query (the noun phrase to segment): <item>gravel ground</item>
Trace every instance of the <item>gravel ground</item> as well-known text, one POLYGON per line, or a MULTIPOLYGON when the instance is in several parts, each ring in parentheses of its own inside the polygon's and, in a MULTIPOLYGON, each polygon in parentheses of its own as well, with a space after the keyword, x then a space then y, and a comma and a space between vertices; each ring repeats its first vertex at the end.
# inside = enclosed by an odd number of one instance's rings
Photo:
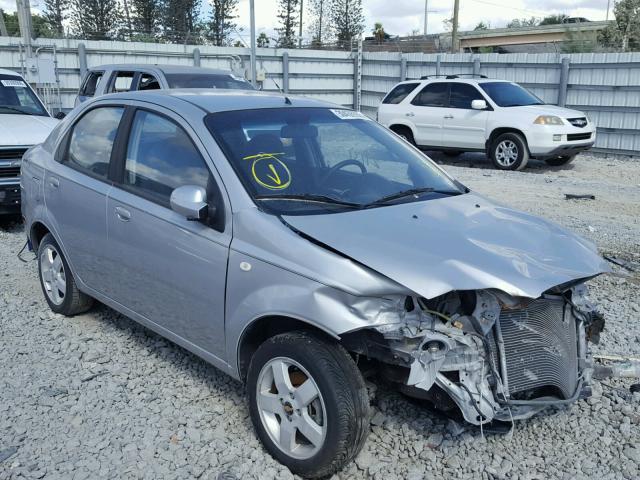
MULTIPOLYGON (((15 256, 25 240, 21 224, 9 224, 0 228, 0 480, 18 478, 208 478, 293 478, 290 472, 268 456, 253 434, 242 386, 189 353, 104 306, 70 319, 49 312, 37 281, 35 262, 21 263, 15 256)), ((628 394, 629 381, 610 381, 595 384, 593 397, 565 409, 554 409, 517 425, 508 435, 491 434, 453 422, 407 399, 379 384, 374 401, 371 435, 358 459, 334 478, 390 478, 640 479, 640 394, 628 394)), ((436 161, 447 161, 446 169, 475 190, 514 207, 545 216, 595 241, 602 252, 640 262, 640 161, 582 155, 573 166, 551 169, 535 162, 526 172, 499 172, 491 169, 485 157, 467 154, 454 162, 434 154, 436 161), (564 200, 564 193, 594 193, 596 200, 564 200)), ((639 276, 618 268, 615 274, 591 281, 592 294, 606 314, 607 327, 595 352, 640 355, 640 306, 637 294, 639 276)))

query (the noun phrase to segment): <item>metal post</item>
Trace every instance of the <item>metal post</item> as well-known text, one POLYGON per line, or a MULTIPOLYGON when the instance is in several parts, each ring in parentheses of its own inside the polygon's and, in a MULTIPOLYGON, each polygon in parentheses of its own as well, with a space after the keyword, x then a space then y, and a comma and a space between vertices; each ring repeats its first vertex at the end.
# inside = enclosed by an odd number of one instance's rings
POLYGON ((360 111, 361 107, 361 101, 362 87, 361 83, 362 79, 362 68, 363 46, 362 38, 359 38, 358 43, 358 48, 356 57, 354 59, 354 95, 353 106, 354 110, 360 111))
POLYGON ((558 105, 562 107, 566 106, 568 83, 569 78, 570 60, 568 57, 564 57, 561 62, 560 81, 559 85, 558 98, 558 105))
POLYGON ((459 0, 454 0, 453 24, 452 29, 452 38, 451 53, 457 53, 458 29, 459 0))
POLYGON ((251 56, 250 60, 251 78, 251 82, 256 88, 258 87, 257 83, 256 74, 257 76, 256 67, 256 38, 255 15, 255 0, 250 0, 250 28, 251 56))
POLYGON ((400 60, 400 81, 405 81, 407 78, 407 61, 406 57, 402 56, 400 60))
POLYGON ((4 13, 2 9, 0 7, 0 36, 9 36, 8 31, 7 31, 4 19, 4 13))
POLYGON ((436 75, 440 75, 441 73, 441 63, 442 57, 439 53, 436 58, 436 75))
POLYGON ((288 94, 289 90, 289 56, 288 52, 284 51, 282 56, 283 68, 283 92, 288 94))
POLYGON ((480 60, 477 56, 473 61, 473 72, 474 76, 479 76, 480 74, 480 69, 481 63, 480 65, 480 60))
POLYGON ((194 48, 193 51, 193 63, 195 67, 200 67, 201 65, 201 61, 200 52, 199 48, 194 48))
POLYGON ((424 26, 423 33, 425 37, 427 36, 428 26, 428 0, 425 0, 424 17, 424 26))
POLYGON ((298 45, 300 49, 302 47, 302 43, 303 23, 303 4, 304 4, 303 0, 300 0, 300 9, 299 30, 299 43, 298 45))
POLYGON ((84 78, 87 71, 87 61, 86 48, 84 43, 79 43, 77 52, 78 56, 78 60, 81 78, 82 79, 84 78))
POLYGON ((29 0, 16 0, 17 12, 18 19, 21 36, 25 45, 26 55, 28 59, 32 56, 32 34, 31 13, 29 0))

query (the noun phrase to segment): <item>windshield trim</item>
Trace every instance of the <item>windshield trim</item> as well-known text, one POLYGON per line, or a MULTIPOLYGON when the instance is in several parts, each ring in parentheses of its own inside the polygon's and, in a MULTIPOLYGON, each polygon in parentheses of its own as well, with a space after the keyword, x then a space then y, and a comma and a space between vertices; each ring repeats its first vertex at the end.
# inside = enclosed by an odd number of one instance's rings
POLYGON ((489 81, 487 82, 479 82, 478 85, 481 89, 489 98, 495 105, 501 108, 506 108, 526 106, 530 106, 545 105, 544 101, 532 92, 518 83, 509 81, 489 81), (488 85, 492 86, 499 85, 504 84, 517 87, 529 95, 534 99, 538 101, 537 103, 517 104, 507 104, 503 105, 497 101, 487 89, 484 87, 488 85))

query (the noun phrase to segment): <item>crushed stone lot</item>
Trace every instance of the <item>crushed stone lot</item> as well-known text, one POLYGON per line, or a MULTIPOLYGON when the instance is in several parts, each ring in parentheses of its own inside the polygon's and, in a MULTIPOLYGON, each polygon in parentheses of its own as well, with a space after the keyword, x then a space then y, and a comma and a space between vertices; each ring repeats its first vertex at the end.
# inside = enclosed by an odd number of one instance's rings
MULTIPOLYGON (((40 289, 33 255, 26 252, 27 264, 15 257, 26 239, 21 224, 11 223, 0 226, 0 480, 26 478, 67 479, 103 478, 202 479, 233 478, 288 479, 294 476, 265 452, 253 431, 242 385, 191 354, 102 305, 73 319, 60 316, 49 311, 40 289)), ((485 479, 640 479, 640 395, 628 393, 632 380, 595 382, 593 397, 566 408, 549 410, 527 421, 517 423, 510 434, 481 433, 479 429, 454 422, 376 382, 371 433, 359 457, 334 478, 416 479, 427 478, 485 479)), ((446 163, 445 168, 472 189, 505 204, 546 217, 596 242, 601 252, 640 265, 640 160, 581 155, 573 165, 554 169, 535 161, 523 172, 494 171, 484 156, 467 154, 453 161, 434 153, 433 159, 446 163), (564 193, 595 195, 595 200, 565 200, 564 193)), ((593 347, 594 353, 640 356, 640 268, 633 272, 615 266, 613 274, 589 281, 593 297, 605 314, 607 323, 600 345, 593 347)))

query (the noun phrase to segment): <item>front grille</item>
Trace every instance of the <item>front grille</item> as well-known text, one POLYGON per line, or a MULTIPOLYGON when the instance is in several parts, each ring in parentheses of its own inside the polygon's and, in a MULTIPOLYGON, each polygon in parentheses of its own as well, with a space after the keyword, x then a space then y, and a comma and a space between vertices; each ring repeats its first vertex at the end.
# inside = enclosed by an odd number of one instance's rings
POLYGON ((20 160, 28 148, 9 148, 7 149, 0 149, 0 160, 20 160))
POLYGON ((584 128, 588 123, 586 117, 580 117, 578 118, 571 118, 567 119, 571 125, 572 125, 579 128, 584 128))
POLYGON ((3 168, 1 164, 0 167, 0 178, 8 178, 19 177, 20 175, 20 167, 18 166, 9 167, 3 168))
POLYGON ((567 135, 567 139, 568 141, 587 140, 591 138, 591 133, 580 133, 576 134, 569 134, 567 135))
MULTIPOLYGON (((573 316, 564 312, 565 302, 561 299, 539 299, 530 302, 523 308, 515 310, 501 310, 499 320, 504 346, 504 354, 506 362, 508 390, 512 398, 525 399, 551 395, 569 399, 575 392, 578 379, 578 364, 576 323, 573 316)), ((500 364, 495 339, 492 343, 495 366, 500 364)))

